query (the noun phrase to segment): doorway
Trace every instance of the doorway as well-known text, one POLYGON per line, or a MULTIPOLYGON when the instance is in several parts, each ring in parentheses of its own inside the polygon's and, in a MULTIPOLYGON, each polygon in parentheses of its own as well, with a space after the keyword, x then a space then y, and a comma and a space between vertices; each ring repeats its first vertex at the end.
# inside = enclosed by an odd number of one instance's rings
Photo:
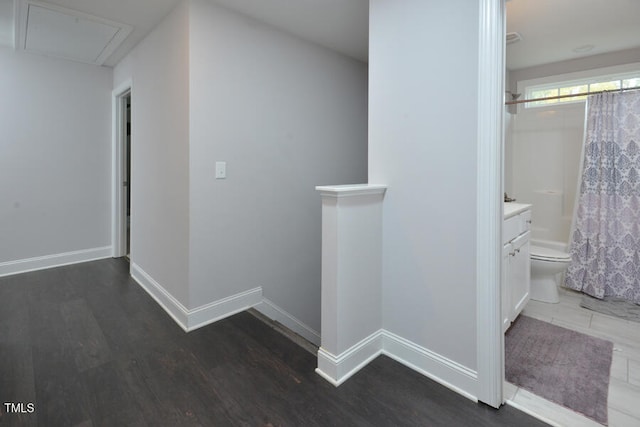
POLYGON ((114 141, 113 154, 113 225, 113 257, 130 257, 131 249, 131 174, 132 116, 132 92, 130 84, 125 84, 120 89, 113 92, 114 141))

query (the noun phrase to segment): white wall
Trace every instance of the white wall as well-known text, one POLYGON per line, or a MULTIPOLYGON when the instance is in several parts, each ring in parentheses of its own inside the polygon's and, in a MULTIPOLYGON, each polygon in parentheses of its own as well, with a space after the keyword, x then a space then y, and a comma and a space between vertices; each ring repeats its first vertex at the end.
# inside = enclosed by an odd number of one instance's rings
POLYGON ((385 329, 464 367, 474 371, 477 365, 476 320, 476 176, 478 43, 479 7, 475 0, 458 0, 442 2, 372 0, 370 4, 369 182, 388 186, 384 204, 383 233, 383 321, 385 329))
MULTIPOLYGON (((90 252, 110 245, 110 199, 111 101, 112 73, 110 69, 15 52, 6 48, 0 48, 0 127, 2 133, 0 147, 0 264, 39 257, 48 257, 71 252, 82 251, 90 252)), ((44 267, 48 262, 37 266, 25 264, 25 268, 44 267)), ((50 258, 50 264, 61 262, 50 258)), ((23 267, 15 266, 17 272, 23 267)))
POLYGON ((184 306, 188 306, 189 208, 189 63, 188 2, 183 2, 115 68, 113 87, 117 87, 127 79, 132 79, 132 132, 131 235, 131 262, 143 271, 184 306))
POLYGON ((367 65, 306 42, 202 0, 193 0, 190 14, 191 32, 190 56, 191 218, 190 272, 191 276, 190 307, 196 307, 261 285, 265 297, 316 331, 320 329, 321 203, 314 186, 321 184, 366 182, 367 176, 367 65), (224 180, 214 180, 215 161, 226 161, 228 177, 224 180))
POLYGON ((312 331, 320 328, 321 209, 315 185, 367 180, 367 66, 291 36, 203 0, 186 0, 114 70, 114 87, 132 78, 132 263, 147 274, 145 285, 186 328, 207 322, 206 313, 222 314, 211 304, 262 287, 264 297, 312 331), (227 180, 215 180, 215 161, 227 161, 227 180))

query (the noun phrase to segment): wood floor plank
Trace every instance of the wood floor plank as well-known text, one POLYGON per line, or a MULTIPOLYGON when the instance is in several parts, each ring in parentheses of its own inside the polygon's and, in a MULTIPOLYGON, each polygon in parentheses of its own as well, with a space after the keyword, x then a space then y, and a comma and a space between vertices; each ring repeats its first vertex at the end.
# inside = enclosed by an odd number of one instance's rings
POLYGON ((87 398, 92 424, 97 427, 102 426, 147 426, 143 412, 137 405, 133 396, 115 362, 110 362, 81 372, 81 377, 87 392, 87 398))
POLYGON ((544 424, 508 406, 498 411, 473 402, 384 356, 377 359, 337 389, 315 373, 316 357, 246 311, 187 334, 128 276, 128 263, 123 260, 108 259, 0 279, 0 399, 32 399, 37 409, 32 416, 0 413, 0 426, 181 426, 447 426, 507 426, 538 427, 544 424))
POLYGON ((69 336, 69 343, 72 347, 72 352, 79 372, 105 364, 112 359, 111 351, 101 329, 84 299, 78 299, 65 302, 60 305, 61 314, 69 336))
POLYGON ((73 425, 90 418, 86 398, 86 391, 80 377, 75 361, 75 355, 65 328, 63 319, 58 309, 59 305, 46 302, 42 302, 37 305, 38 316, 34 316, 31 310, 33 320, 31 328, 33 338, 31 347, 32 351, 34 378, 36 397, 36 410, 38 418, 38 425, 46 426, 65 425, 73 425))
POLYGON ((0 279, 0 405, 0 426, 37 426, 37 413, 8 413, 4 403, 20 403, 25 405, 36 401, 32 354, 31 351, 29 325, 29 312, 25 309, 28 305, 26 289, 17 281, 10 277, 0 279))

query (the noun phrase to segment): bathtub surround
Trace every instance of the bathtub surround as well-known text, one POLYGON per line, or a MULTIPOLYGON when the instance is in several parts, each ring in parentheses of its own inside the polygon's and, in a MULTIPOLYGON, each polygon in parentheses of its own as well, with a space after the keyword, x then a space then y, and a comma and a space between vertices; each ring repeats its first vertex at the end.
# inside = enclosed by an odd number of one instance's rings
POLYGON ((579 178, 579 168, 584 130, 584 104, 570 104, 550 107, 527 108, 521 107, 520 113, 511 116, 507 130, 505 152, 505 189, 520 203, 532 203, 532 238, 564 243, 568 243, 577 185, 579 178))
POLYGON ((530 391, 537 395, 580 413, 602 424, 607 425, 607 401, 613 346, 611 342, 586 335, 525 316, 521 316, 512 325, 505 338, 505 376, 507 381, 530 391))
POLYGON ((570 249, 572 261, 568 269, 565 284, 569 288, 600 298, 611 296, 640 303, 640 254, 637 250, 640 240, 640 91, 603 93, 590 96, 588 102, 588 115, 580 193, 570 249))

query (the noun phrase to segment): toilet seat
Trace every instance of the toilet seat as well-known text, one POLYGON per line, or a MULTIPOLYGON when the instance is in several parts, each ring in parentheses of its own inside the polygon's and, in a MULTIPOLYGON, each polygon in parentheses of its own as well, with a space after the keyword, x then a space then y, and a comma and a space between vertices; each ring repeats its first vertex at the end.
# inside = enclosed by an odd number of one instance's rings
POLYGON ((530 258, 538 260, 552 262, 567 262, 571 261, 571 256, 567 253, 539 246, 531 245, 530 250, 530 258))

